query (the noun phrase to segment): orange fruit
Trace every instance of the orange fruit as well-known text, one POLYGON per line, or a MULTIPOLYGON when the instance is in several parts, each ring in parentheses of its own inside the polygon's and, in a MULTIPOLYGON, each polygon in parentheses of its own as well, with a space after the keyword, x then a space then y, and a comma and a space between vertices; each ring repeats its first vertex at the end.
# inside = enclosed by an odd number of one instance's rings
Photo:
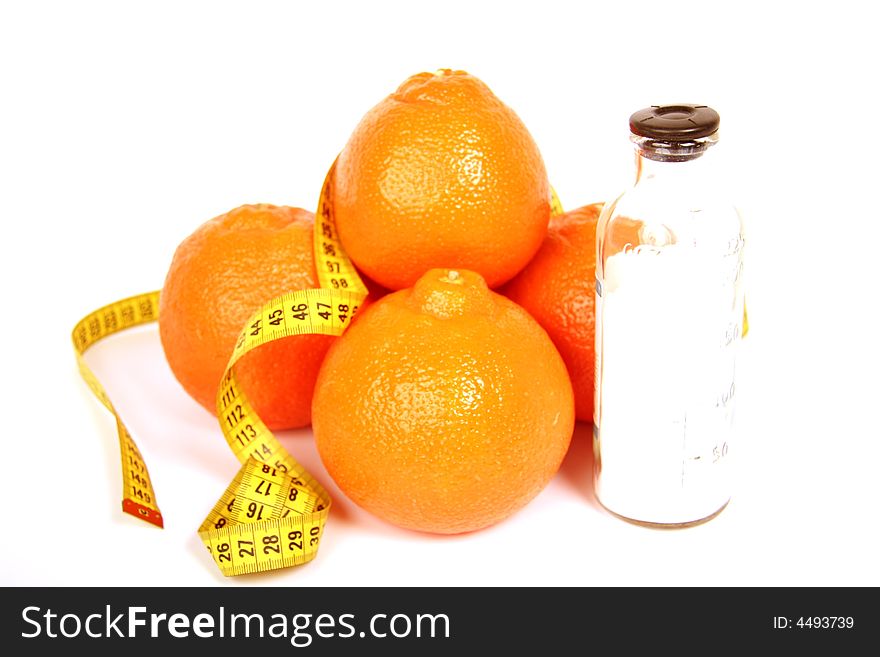
POLYGON ((593 204, 569 212, 551 219, 547 235, 538 253, 525 269, 502 289, 502 293, 526 309, 548 333, 566 364, 574 389, 577 420, 592 422, 594 406, 594 376, 596 228, 602 204, 593 204))
POLYGON ((481 275, 463 270, 434 269, 422 276, 414 287, 392 293, 365 309, 330 349, 319 374, 313 405, 313 427, 319 454, 331 477, 352 501, 379 517, 404 528, 439 533, 457 533, 480 529, 503 519, 530 501, 552 478, 566 453, 573 430, 574 414, 572 390, 565 366, 545 331, 520 306, 489 290, 481 275))
POLYGON ((377 283, 394 290, 412 286, 423 273, 434 267, 464 268, 479 272, 493 289, 514 276, 534 256, 545 234, 550 214, 550 191, 545 167, 535 142, 517 115, 499 100, 482 81, 460 70, 415 74, 362 118, 338 158, 333 195, 339 236, 353 262, 377 283))
MULTIPOLYGON (((242 206, 206 222, 182 242, 175 252, 160 298, 159 325, 162 344, 169 364, 176 378, 190 395, 213 414, 218 386, 238 336, 248 318, 267 301, 289 291, 317 287, 312 245, 313 213, 297 208, 261 204, 242 206)), ((270 343, 244 356, 236 368, 236 375, 262 420, 272 429, 300 427, 310 424, 311 399, 319 367, 333 337, 305 334, 270 343)))

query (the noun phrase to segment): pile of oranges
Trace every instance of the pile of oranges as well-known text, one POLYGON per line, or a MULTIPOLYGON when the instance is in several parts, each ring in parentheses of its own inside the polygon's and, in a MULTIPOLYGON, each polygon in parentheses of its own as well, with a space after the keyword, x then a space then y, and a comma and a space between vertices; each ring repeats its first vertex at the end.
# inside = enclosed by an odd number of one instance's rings
MULTIPOLYGON (((461 71, 415 74, 364 116, 338 157, 331 195, 339 237, 353 263, 369 280, 369 299, 342 337, 307 335, 278 340, 244 356, 236 372, 261 418, 274 430, 312 425, 319 453, 331 477, 352 501, 385 520, 410 529, 440 533, 458 533, 480 529, 504 519, 536 496, 556 473, 567 451, 575 420, 592 421, 595 227, 601 207, 594 204, 551 219, 550 188, 541 154, 524 124, 481 80, 461 71)), ((159 322, 162 344, 174 375, 195 400, 213 412, 217 387, 244 321, 269 298, 319 285, 311 242, 315 216, 304 209, 264 205, 245 205, 204 223, 177 248, 162 291, 159 322)))

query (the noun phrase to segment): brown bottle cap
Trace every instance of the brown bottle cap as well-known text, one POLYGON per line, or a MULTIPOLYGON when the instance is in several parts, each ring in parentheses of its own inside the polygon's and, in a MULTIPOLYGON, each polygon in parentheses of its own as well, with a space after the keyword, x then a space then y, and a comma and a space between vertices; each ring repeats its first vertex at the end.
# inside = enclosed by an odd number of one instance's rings
POLYGON ((631 132, 636 135, 664 141, 688 141, 711 135, 719 129, 720 117, 716 111, 706 105, 680 104, 657 105, 637 111, 631 115, 629 122, 631 132))

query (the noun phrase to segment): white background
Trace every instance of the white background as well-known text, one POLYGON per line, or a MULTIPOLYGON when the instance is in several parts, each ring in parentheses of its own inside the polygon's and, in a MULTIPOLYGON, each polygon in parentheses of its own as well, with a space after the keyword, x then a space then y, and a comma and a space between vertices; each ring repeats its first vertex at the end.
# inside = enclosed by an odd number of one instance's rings
POLYGON ((599 10, 576 2, 447 2, 436 3, 19 2, 0 8, 0 181, 3 371, 0 584, 221 585, 595 585, 880 585, 878 565, 878 325, 877 66, 880 61, 874 20, 860 9, 870 3, 712 3, 604 2, 599 10), (238 467, 212 418, 185 395, 166 366, 155 327, 129 332, 94 348, 88 357, 137 439, 149 467, 167 523, 164 532, 122 514, 118 452, 112 420, 78 378, 68 332, 83 314, 118 298, 160 287, 175 246, 202 222, 241 203, 269 202, 314 208, 325 171, 361 116, 412 73, 443 67, 462 68, 482 78, 523 118, 542 150, 552 182, 568 208, 614 197, 633 176, 626 118, 637 108, 663 102, 705 102, 721 112, 723 153, 747 223, 747 296, 752 328, 741 355, 738 386, 738 489, 727 511, 707 525, 681 531, 656 531, 629 525, 599 510, 591 494, 590 427, 579 427, 561 473, 529 507, 495 528, 464 536, 440 538, 395 529, 359 510, 334 487, 319 462, 309 430, 284 434, 283 442, 330 490, 336 503, 316 562, 270 575, 223 579, 194 532, 238 467))

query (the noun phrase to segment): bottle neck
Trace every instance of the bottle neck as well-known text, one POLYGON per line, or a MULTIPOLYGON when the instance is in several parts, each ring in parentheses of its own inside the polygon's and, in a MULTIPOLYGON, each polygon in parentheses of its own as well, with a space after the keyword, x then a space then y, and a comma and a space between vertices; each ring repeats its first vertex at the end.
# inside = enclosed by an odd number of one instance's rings
POLYGON ((709 151, 717 141, 717 134, 686 142, 663 142, 634 135, 630 137, 635 146, 636 183, 654 179, 662 179, 666 181, 686 180, 692 183, 704 178, 713 171, 715 156, 709 151))

